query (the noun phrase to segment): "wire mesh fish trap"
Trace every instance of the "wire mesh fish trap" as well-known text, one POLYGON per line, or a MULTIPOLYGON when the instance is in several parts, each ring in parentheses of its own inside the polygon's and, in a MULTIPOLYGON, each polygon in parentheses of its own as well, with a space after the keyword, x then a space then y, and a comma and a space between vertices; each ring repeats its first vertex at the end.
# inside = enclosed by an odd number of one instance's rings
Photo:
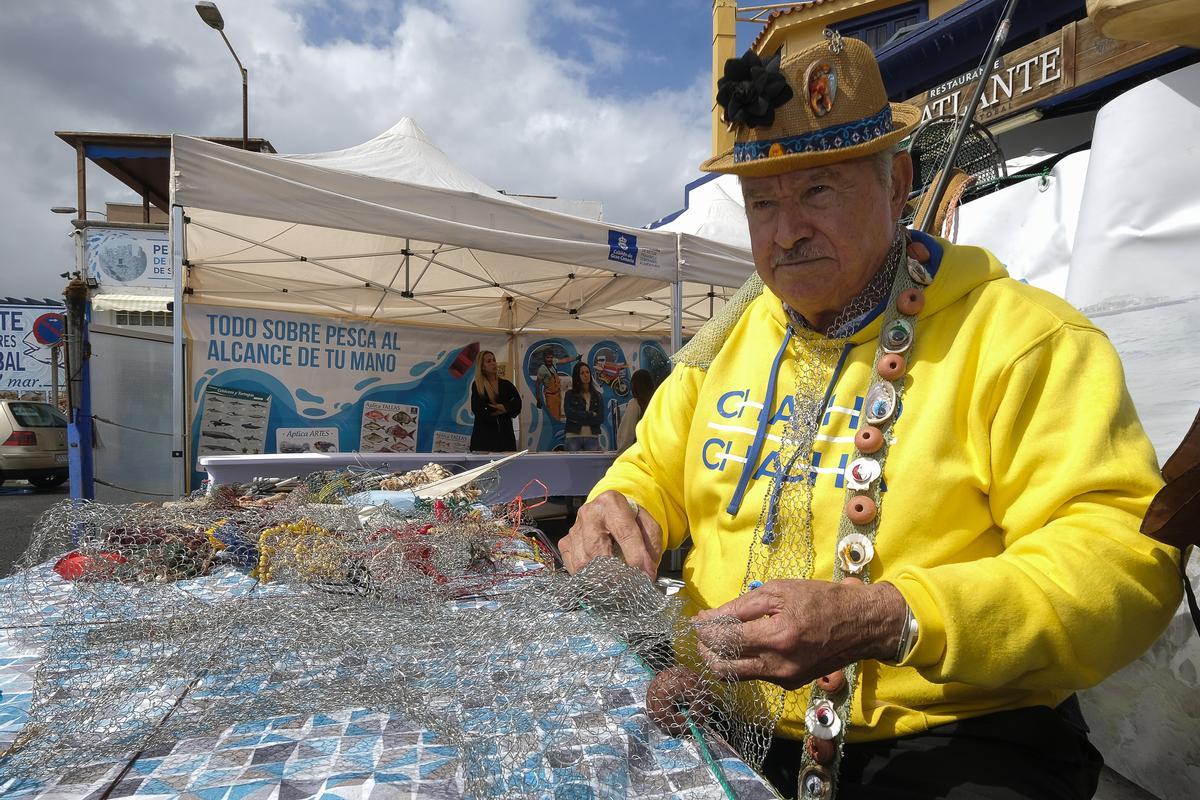
MULTIPOLYGON (((368 509, 350 502, 404 476, 347 471, 314 475, 288 486, 216 487, 209 495, 162 506, 57 505, 39 521, 31 545, 12 575, 0 583, 0 610, 9 621, 1 633, 35 642, 42 648, 25 725, 0 756, 0 781, 38 779, 94 761, 127 762, 148 749, 215 734, 249 722, 358 709, 389 714, 428 731, 455 756, 457 790, 469 797, 543 797, 566 785, 636 797, 665 797, 697 786, 678 777, 671 736, 685 736, 697 765, 712 760, 709 745, 728 743, 752 765, 762 761, 775 720, 756 693, 707 671, 696 633, 678 598, 662 596, 644 575, 613 559, 601 559, 574 577, 554 568, 552 555, 521 518, 523 503, 487 508, 476 503, 478 487, 401 509, 386 505, 368 509), (644 710, 649 682, 651 715, 644 710)), ((736 649, 738 623, 730 621, 725 639, 736 649)))

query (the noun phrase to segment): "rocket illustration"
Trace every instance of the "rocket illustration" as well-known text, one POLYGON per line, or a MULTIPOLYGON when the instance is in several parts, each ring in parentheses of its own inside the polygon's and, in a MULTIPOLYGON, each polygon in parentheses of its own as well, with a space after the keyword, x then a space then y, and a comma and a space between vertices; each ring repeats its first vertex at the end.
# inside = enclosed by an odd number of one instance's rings
POLYGON ((480 345, 477 341, 469 344, 460 351, 448 368, 451 375, 455 378, 460 378, 473 366, 480 351, 480 345))

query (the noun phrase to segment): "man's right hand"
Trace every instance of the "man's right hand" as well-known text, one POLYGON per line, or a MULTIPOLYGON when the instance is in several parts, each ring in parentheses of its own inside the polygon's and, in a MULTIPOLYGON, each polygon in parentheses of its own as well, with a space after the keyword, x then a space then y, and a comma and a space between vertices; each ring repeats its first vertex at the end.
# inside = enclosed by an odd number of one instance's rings
POLYGON ((579 509, 576 522, 567 536, 559 542, 559 549, 566 569, 573 575, 599 556, 619 554, 631 566, 641 570, 654 580, 662 553, 662 529, 646 510, 638 508, 636 516, 634 508, 622 493, 610 490, 603 493, 579 509))

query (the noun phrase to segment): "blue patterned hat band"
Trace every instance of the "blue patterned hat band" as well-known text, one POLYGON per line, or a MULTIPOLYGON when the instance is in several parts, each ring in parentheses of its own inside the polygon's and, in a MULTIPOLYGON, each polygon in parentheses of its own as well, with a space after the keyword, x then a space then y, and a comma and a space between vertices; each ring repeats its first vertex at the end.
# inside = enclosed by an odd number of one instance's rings
POLYGON ((827 151, 859 145, 888 134, 894 130, 891 105, 885 104, 881 111, 863 119, 795 136, 764 140, 737 142, 733 148, 733 159, 735 163, 742 163, 786 155, 827 151))

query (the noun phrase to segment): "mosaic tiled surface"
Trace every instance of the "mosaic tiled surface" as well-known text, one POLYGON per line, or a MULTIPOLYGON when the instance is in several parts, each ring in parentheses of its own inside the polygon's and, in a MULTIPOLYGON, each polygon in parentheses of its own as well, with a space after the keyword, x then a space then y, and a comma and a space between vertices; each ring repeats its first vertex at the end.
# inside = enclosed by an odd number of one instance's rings
MULTIPOLYGON (((457 749, 398 717, 359 709, 240 723, 213 736, 188 738, 120 760, 99 763, 21 783, 0 781, 0 796, 17 800, 107 797, 293 800, 301 798, 454 798, 463 796, 463 776, 457 749)), ((708 742, 715 765, 706 762, 696 741, 668 738, 653 725, 641 706, 648 675, 629 657, 626 671, 606 677, 603 715, 592 713, 569 717, 563 724, 577 729, 600 728, 619 733, 600 744, 542 753, 528 772, 543 777, 525 788, 530 796, 569 800, 666 797, 693 800, 734 796, 755 799, 775 796, 766 784, 718 740, 708 742)), ((0 633, 0 749, 9 746, 25 721, 39 655, 37 637, 0 633)), ((233 571, 190 582, 189 592, 220 597, 244 590, 245 577, 233 571)), ((51 619, 67 585, 49 575, 40 577, 33 594, 51 619)), ((484 702, 472 724, 484 724, 498 711, 484 702)))

